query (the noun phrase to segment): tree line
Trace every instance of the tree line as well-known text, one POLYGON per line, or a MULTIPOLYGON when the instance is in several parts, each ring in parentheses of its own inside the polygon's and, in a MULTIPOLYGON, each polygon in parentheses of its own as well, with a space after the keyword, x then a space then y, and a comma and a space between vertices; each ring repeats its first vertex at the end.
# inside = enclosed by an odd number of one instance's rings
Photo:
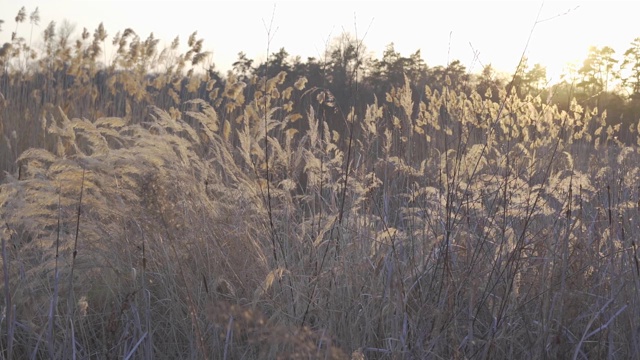
POLYGON ((559 83, 552 84, 548 83, 546 67, 538 63, 530 65, 527 58, 523 58, 514 74, 500 73, 489 63, 477 74, 470 73, 458 59, 446 65, 428 66, 422 58, 420 49, 406 57, 396 51, 393 43, 388 44, 380 59, 367 54, 365 46, 346 34, 335 39, 326 52, 325 59, 310 57, 305 62, 298 56, 292 56, 283 48, 271 54, 268 61, 257 65, 242 52, 238 54, 238 58, 230 72, 243 79, 253 76, 272 76, 281 71, 291 74, 290 81, 305 76, 311 85, 326 88, 334 94, 342 108, 348 108, 358 102, 356 98, 366 98, 366 103, 374 98, 383 99, 391 88, 403 85, 406 75, 417 101, 424 97, 426 91, 441 91, 445 86, 468 95, 475 91, 484 98, 499 102, 501 91, 514 92, 521 98, 538 96, 563 110, 570 109, 572 99, 576 99, 581 106, 607 111, 607 118, 612 124, 625 123, 630 125, 640 119, 640 37, 635 39, 621 57, 617 57, 614 48, 590 46, 587 56, 580 66, 568 66, 559 83), (357 79, 359 88, 356 94, 353 90, 357 79))
MULTIPOLYGON (((91 97, 94 102, 111 103, 113 113, 104 115, 120 116, 130 108, 142 108, 159 96, 165 104, 172 99, 178 107, 180 102, 199 96, 204 98, 213 87, 224 91, 230 84, 255 84, 258 78, 271 78, 282 72, 287 74, 286 81, 290 86, 303 77, 309 88, 332 97, 336 108, 347 113, 354 106, 358 112, 374 99, 385 101, 390 90, 408 80, 416 105, 431 91, 441 91, 445 87, 469 95, 476 91, 482 98, 500 102, 501 92, 516 93, 520 98, 538 97, 567 111, 573 99, 583 106, 607 112, 607 119, 612 124, 633 125, 640 117, 640 37, 636 38, 620 57, 611 47, 591 47, 581 66, 570 67, 556 84, 548 84, 546 69, 543 64, 530 64, 523 58, 514 74, 499 73, 488 63, 479 74, 470 73, 458 59, 447 64, 430 66, 423 60, 420 49, 407 56, 399 53, 391 42, 379 59, 368 52, 364 43, 349 34, 342 34, 330 42, 322 58, 293 56, 283 48, 269 55, 266 61, 258 63, 241 51, 228 73, 222 74, 211 60, 211 53, 204 50, 203 39, 197 39, 196 32, 187 40, 188 51, 179 55, 179 38, 175 39, 168 48, 160 49, 153 33, 144 39, 129 28, 110 37, 102 24, 92 33, 86 29, 74 40, 74 26, 66 21, 61 24, 50 22, 42 34, 42 46, 35 47, 34 32, 40 21, 38 9, 29 13, 23 7, 15 18, 15 27, 10 41, 0 46, 0 93, 16 93, 15 85, 20 83, 28 88, 47 87, 64 92, 74 89, 82 95, 91 97), (117 50, 114 59, 107 59, 105 49, 108 42, 117 50), (19 36, 18 29, 28 21, 28 37, 19 36), (94 90, 83 90, 92 84, 94 90)), ((49 102, 56 92, 41 91, 42 103, 49 102)), ((255 90, 250 85, 241 90, 248 93, 255 90)))

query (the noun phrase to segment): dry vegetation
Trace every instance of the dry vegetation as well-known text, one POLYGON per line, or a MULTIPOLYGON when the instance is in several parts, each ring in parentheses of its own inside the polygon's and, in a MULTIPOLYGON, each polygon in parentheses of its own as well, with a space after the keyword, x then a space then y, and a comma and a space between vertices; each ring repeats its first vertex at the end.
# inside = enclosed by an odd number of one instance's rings
POLYGON ((189 71, 204 59, 201 40, 189 39, 190 52, 176 55, 177 46, 158 53, 155 39, 142 40, 130 29, 115 38, 122 45, 111 67, 98 66, 106 33, 98 28, 91 43, 88 32, 74 46, 53 30, 45 40, 45 52, 29 61, 17 38, 11 48, 3 49, 0 89, 0 164, 5 171, 0 189, 0 217, 2 224, 2 307, 0 349, 3 358, 247 359, 254 358, 389 359, 640 358, 640 271, 637 252, 640 217, 638 150, 617 141, 618 130, 606 126, 604 113, 574 103, 567 114, 533 96, 522 99, 502 92, 500 104, 448 90, 431 92, 420 104, 412 103, 409 82, 368 105, 363 114, 335 108, 324 90, 306 87, 302 78, 292 87, 283 87, 287 74, 240 83, 232 75, 221 85, 205 72, 189 71), (345 113, 342 133, 324 119, 333 111, 345 113), (296 103, 311 104, 298 113, 296 103))

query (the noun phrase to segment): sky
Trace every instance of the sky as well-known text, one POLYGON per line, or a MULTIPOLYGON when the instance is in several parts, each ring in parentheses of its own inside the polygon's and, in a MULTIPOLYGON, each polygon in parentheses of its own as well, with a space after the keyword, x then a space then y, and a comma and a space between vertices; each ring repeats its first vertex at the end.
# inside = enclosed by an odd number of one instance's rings
MULTIPOLYGON (((184 44, 194 30, 204 41, 204 49, 213 52, 212 60, 223 73, 230 69, 241 50, 257 62, 266 59, 267 45, 272 53, 283 47, 292 55, 321 58, 328 41, 346 32, 362 37, 367 50, 375 57, 380 58, 386 46, 393 41, 396 50, 406 57, 419 49, 428 66, 445 65, 456 58, 472 72, 479 72, 488 64, 505 73, 514 73, 523 52, 529 59, 529 65, 540 63, 546 67, 551 82, 557 82, 567 62, 580 62, 585 58, 591 45, 613 47, 619 60, 634 38, 640 37, 639 21, 640 1, 571 1, 561 0, 531 1, 484 1, 480 0, 420 1, 254 1, 82 0, 0 0, 0 19, 5 20, 0 35, 0 44, 8 41, 15 28, 14 18, 23 5, 29 14, 38 6, 41 18, 39 26, 34 27, 34 45, 41 41, 42 33, 51 20, 59 24, 65 19, 76 25, 76 35, 85 27, 92 33, 102 21, 111 39, 116 33, 130 27, 144 39, 152 32, 167 47, 177 35, 184 44), (266 28, 272 23, 272 38, 269 43, 266 28)), ((18 27, 18 33, 27 39, 32 29, 28 21, 18 27)))

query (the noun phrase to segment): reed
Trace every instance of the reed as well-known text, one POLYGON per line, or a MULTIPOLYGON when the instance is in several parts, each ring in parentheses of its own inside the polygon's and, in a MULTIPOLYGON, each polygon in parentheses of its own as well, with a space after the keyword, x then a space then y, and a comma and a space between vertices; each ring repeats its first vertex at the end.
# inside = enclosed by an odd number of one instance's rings
MULTIPOLYGON (((15 38, 10 50, 3 51, 0 78, 0 167, 4 172, 0 192, 3 292, 0 350, 4 358, 208 358, 212 359, 261 358, 375 359, 380 358, 637 358, 640 311, 637 241, 639 222, 638 150, 617 140, 620 128, 608 127, 603 114, 573 102, 568 112, 531 95, 523 98, 502 89, 496 101, 445 86, 441 91, 427 87, 423 99, 415 103, 410 79, 388 91, 385 99, 341 108, 328 90, 306 86, 306 79, 288 79, 286 73, 217 79, 211 71, 194 71, 208 56, 194 33, 188 40, 189 52, 177 55, 179 39, 162 51, 152 36, 144 40, 130 28, 114 36, 117 53, 112 65, 98 66, 107 37, 102 26, 92 36, 86 31, 75 44, 60 35, 45 37, 45 51, 23 68, 25 39, 15 38), (338 113, 348 132, 339 133, 333 120, 338 113)), ((356 80, 349 92, 359 92, 356 80)))

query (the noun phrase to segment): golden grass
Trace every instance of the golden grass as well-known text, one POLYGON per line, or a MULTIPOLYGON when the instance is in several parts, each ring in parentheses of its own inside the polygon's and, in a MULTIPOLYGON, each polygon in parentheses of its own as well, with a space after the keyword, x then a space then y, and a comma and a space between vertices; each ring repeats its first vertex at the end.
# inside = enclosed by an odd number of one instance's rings
MULTIPOLYGON (((286 73, 245 83, 231 77, 217 88, 212 77, 190 73, 182 83, 184 63, 201 61, 201 41, 190 38, 191 53, 182 55, 154 80, 146 76, 150 66, 171 61, 154 50, 156 39, 141 40, 133 31, 117 36, 121 46, 115 66, 101 75, 87 52, 71 54, 69 70, 85 82, 104 75, 106 86, 51 87, 42 103, 27 102, 20 96, 42 90, 26 80, 36 75, 13 70, 2 96, 0 120, 4 137, 1 163, 7 172, 0 188, 0 209, 4 299, 0 344, 3 356, 19 358, 316 358, 605 358, 637 358, 640 270, 636 254, 639 224, 637 148, 620 143, 600 113, 574 105, 568 114, 535 98, 501 94, 501 104, 445 88, 442 92, 427 90, 428 96, 414 108, 410 81, 388 93, 385 101, 368 104, 364 113, 347 115, 352 132, 337 134, 320 109, 333 96, 325 92, 300 114, 289 102, 303 101, 306 79, 297 79, 290 88, 286 73), (346 144, 353 141, 350 157, 346 144)), ((64 50, 51 60, 61 66, 64 50)), ((53 71, 44 75, 51 81, 60 74, 53 71)))

